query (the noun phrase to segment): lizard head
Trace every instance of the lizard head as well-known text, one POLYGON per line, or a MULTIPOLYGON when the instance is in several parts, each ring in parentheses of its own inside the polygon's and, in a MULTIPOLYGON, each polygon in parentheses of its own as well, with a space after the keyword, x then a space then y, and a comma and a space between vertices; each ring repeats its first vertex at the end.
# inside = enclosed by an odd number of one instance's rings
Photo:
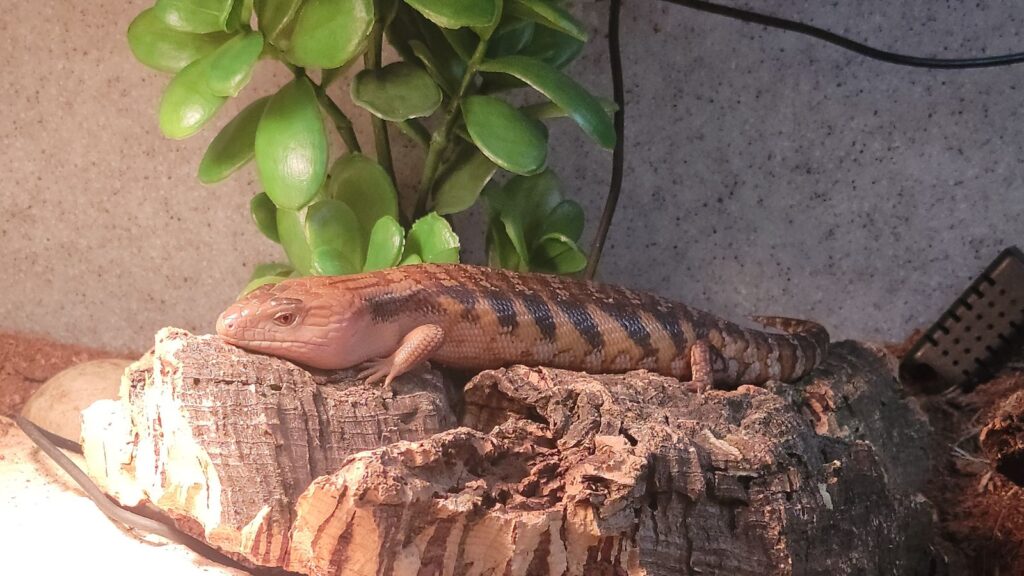
POLYGON ((326 369, 337 369, 350 367, 366 360, 360 353, 358 339, 369 327, 367 318, 355 297, 343 291, 321 289, 327 277, 311 277, 286 280, 277 284, 262 286, 243 296, 220 315, 216 324, 217 334, 228 343, 252 351, 277 356, 312 367, 326 369))

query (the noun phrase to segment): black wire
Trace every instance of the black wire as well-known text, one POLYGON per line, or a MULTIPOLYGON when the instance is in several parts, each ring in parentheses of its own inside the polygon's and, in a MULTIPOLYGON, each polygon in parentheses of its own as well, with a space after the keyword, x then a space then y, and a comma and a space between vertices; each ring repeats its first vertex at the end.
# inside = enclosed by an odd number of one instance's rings
POLYGON ((915 67, 945 69, 983 68, 1016 64, 1024 61, 1024 52, 993 56, 965 58, 932 58, 903 55, 875 48, 812 25, 742 9, 724 6, 703 0, 662 0, 678 5, 706 12, 799 33, 819 39, 870 58, 893 64, 915 67))
MULTIPOLYGON (((804 23, 733 7, 725 6, 702 0, 662 0, 670 3, 697 10, 798 33, 825 41, 863 56, 893 64, 913 67, 939 69, 966 69, 1005 66, 1024 62, 1024 53, 1014 53, 994 56, 963 58, 933 58, 913 56, 895 53, 872 47, 821 28, 804 23)), ((621 58, 619 45, 621 0, 611 0, 608 29, 608 41, 614 96, 618 109, 615 116, 615 124, 617 139, 613 154, 612 175, 608 193, 598 230, 593 241, 585 274, 586 279, 593 279, 600 259, 607 234, 621 191, 624 157, 624 104, 621 58)))
POLYGON ((148 532, 159 535, 171 541, 182 544, 210 559, 230 567, 243 570, 251 570, 212 547, 158 520, 146 517, 120 507, 108 498, 96 484, 69 458, 58 449, 55 441, 68 449, 81 453, 80 445, 43 429, 22 416, 17 416, 14 421, 33 442, 74 480, 95 504, 108 518, 133 530, 148 532))
POLYGON ((621 0, 611 0, 609 8, 608 42, 613 90, 613 97, 617 107, 614 117, 614 124, 616 136, 616 143, 613 151, 611 180, 608 193, 598 229, 593 241, 584 277, 590 281, 594 278, 620 194, 623 178, 624 156, 624 112, 625 108, 623 76, 620 45, 620 24, 621 0))

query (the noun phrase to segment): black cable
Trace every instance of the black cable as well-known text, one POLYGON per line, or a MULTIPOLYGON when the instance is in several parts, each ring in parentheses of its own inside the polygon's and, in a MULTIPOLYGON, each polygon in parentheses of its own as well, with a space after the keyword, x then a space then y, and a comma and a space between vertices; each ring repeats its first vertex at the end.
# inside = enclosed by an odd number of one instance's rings
MULTIPOLYGON (((56 447, 68 451, 78 454, 83 454, 83 449, 82 445, 74 441, 39 427, 23 416, 19 416, 16 421, 25 432, 25 425, 31 426, 34 432, 37 432, 45 437, 56 447)), ((38 445, 40 444, 26 430, 26 434, 38 445)))
POLYGON ((625 107, 624 96, 624 86, 620 45, 620 24, 621 0, 611 0, 609 8, 608 42, 613 90, 613 97, 617 107, 614 117, 616 140, 613 152, 611 182, 598 229, 592 244, 584 277, 590 281, 594 278, 620 194, 623 179, 624 157, 624 111, 625 107))
MULTIPOLYGON (((905 55, 878 49, 815 26, 804 23, 733 7, 725 6, 702 0, 662 0, 684 7, 802 34, 825 41, 863 56, 892 64, 914 67, 940 69, 966 69, 1005 66, 1024 62, 1024 53, 1015 53, 993 56, 965 58, 931 58, 905 55)), ((618 108, 615 118, 617 140, 614 150, 611 181, 599 227, 592 244, 585 275, 586 279, 593 279, 600 259, 607 234, 621 191, 624 156, 623 140, 624 132, 624 105, 622 71, 619 41, 619 28, 621 0, 611 0, 608 33, 609 53, 615 102, 618 108)))
POLYGON ((893 64, 915 67, 945 69, 957 69, 980 68, 1010 65, 1024 62, 1024 53, 1016 53, 994 56, 963 58, 932 58, 903 55, 875 48, 817 27, 808 24, 737 8, 725 6, 702 0, 663 0, 673 4, 745 21, 799 33, 819 39, 870 58, 893 64))
POLYGON ((108 498, 96 484, 69 458, 59 450, 53 439, 72 450, 81 452, 81 448, 78 444, 43 429, 21 416, 17 416, 15 422, 34 443, 75 481, 100 510, 110 519, 131 529, 160 535, 168 540, 182 544, 210 559, 230 567, 243 570, 250 570, 225 554, 161 521, 143 516, 122 508, 108 498))

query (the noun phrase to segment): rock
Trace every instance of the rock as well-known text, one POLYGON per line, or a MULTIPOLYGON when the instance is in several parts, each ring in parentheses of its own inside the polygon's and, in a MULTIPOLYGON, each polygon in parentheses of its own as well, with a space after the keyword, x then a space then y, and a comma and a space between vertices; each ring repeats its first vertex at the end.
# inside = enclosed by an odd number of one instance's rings
POLYGON ((118 398, 121 376, 133 360, 111 358, 90 361, 75 365, 60 372, 45 382, 26 403, 21 413, 26 418, 43 428, 62 437, 78 442, 81 435, 81 412, 97 400, 118 398))

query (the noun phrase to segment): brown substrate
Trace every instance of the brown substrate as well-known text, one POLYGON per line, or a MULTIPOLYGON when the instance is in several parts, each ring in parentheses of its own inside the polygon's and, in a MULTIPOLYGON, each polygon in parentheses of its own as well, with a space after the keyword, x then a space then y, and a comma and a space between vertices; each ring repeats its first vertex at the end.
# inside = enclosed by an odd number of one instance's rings
POLYGON ((45 338, 16 333, 0 332, 0 416, 12 416, 18 412, 32 394, 47 380, 62 370, 78 363, 101 358, 120 357, 131 358, 138 354, 117 354, 92 348, 54 342, 45 338))
POLYGON ((978 443, 979 433, 992 419, 1010 396, 1024 387, 1024 371, 1009 371, 999 377, 978 386, 970 393, 944 396, 921 396, 920 400, 934 429, 935 454, 934 469, 924 495, 935 504, 940 514, 940 525, 946 539, 965 555, 967 573, 981 575, 1024 574, 1024 490, 996 470, 985 457, 978 443))

